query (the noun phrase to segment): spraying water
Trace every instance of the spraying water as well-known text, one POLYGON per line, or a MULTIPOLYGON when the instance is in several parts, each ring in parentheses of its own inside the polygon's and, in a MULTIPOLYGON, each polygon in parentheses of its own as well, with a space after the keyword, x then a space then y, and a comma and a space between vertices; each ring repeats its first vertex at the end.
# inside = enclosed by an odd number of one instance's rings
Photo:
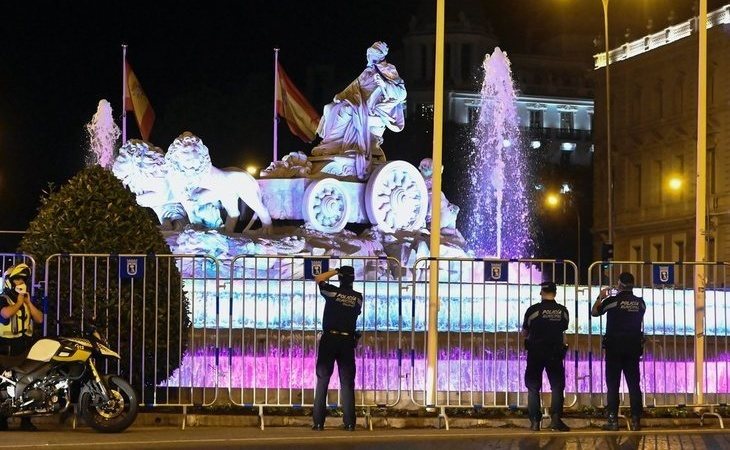
POLYGON ((89 138, 89 151, 87 159, 87 165, 97 164, 105 168, 110 168, 114 161, 116 144, 120 134, 119 128, 113 120, 112 109, 108 101, 103 99, 98 102, 97 110, 92 119, 85 127, 89 138))
POLYGON ((475 145, 469 157, 467 202, 472 213, 465 221, 465 238, 478 257, 492 257, 509 258, 528 257, 531 243, 525 178, 527 174, 524 151, 519 132, 516 105, 516 95, 511 74, 510 63, 506 54, 496 47, 492 55, 487 54, 483 62, 484 76, 481 92, 481 106, 474 136, 475 145))

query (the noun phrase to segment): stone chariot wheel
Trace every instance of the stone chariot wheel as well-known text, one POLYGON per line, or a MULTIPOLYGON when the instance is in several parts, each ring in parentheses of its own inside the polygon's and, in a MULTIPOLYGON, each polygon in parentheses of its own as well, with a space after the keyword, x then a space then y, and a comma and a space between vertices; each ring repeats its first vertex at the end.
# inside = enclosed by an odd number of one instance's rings
POLYGON ((370 176, 365 193, 366 210, 370 221, 386 232, 392 232, 402 230, 416 230, 424 227, 429 202, 427 186, 419 170, 409 163, 404 161, 391 161, 377 168, 370 176))
POLYGON ((329 233, 333 233, 341 231, 347 223, 350 213, 350 204, 345 187, 340 181, 332 178, 324 178, 326 179, 317 180, 308 185, 304 193, 302 209, 305 222, 315 229, 322 232, 329 233))

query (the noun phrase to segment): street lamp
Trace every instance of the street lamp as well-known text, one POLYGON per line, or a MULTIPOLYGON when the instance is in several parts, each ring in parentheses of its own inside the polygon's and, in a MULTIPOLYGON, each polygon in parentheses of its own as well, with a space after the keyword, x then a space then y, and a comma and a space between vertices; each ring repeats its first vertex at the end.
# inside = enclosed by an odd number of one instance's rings
POLYGON ((674 192, 680 192, 683 186, 683 178, 677 175, 674 175, 669 177, 667 181, 667 185, 670 190, 674 192))
MULTIPOLYGON (((610 111, 610 69, 608 20, 608 8, 609 0, 602 0, 604 19, 605 66, 606 101, 606 150, 607 172, 607 202, 608 228, 606 245, 609 249, 613 244, 613 213, 612 178, 611 142, 610 111)), ((609 251, 608 254, 612 256, 613 251, 609 251)))
MULTIPOLYGON (((571 198, 570 204, 575 213, 577 226, 577 245, 576 249, 577 253, 577 259, 576 284, 580 285, 581 259, 581 228, 580 213, 575 201, 571 198)), ((550 209, 557 210, 562 203, 563 205, 562 211, 565 212, 565 204, 563 204, 563 198, 568 194, 564 193, 559 194, 555 193, 548 193, 545 197, 545 204, 550 209)))

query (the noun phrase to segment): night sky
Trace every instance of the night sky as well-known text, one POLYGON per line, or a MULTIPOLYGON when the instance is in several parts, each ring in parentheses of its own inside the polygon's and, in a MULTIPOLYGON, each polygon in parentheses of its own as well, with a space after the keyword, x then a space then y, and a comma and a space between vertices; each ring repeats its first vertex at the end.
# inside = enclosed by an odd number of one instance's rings
MULTIPOLYGON (((150 140, 164 149, 183 131, 189 130, 200 136, 210 149, 214 165, 221 167, 249 164, 264 166, 271 160, 273 77, 273 47, 281 48, 280 61, 317 111, 363 69, 365 49, 378 39, 391 45, 390 62, 402 64, 402 41, 412 15, 435 10, 435 0, 334 0, 144 1, 3 1, 0 5, 0 191, 0 229, 23 230, 35 213, 41 193, 50 181, 60 185, 83 166, 87 141, 83 127, 91 118, 100 99, 109 99, 118 119, 121 115, 121 43, 129 44, 128 58, 157 115, 150 140), (325 82, 317 82, 312 70, 327 64, 331 70, 325 82)), ((561 30, 589 40, 602 33, 601 0, 483 0, 480 4, 504 50, 521 53, 535 51, 541 41, 561 30)), ((647 17, 654 16, 655 30, 666 26, 671 4, 679 21, 690 16, 692 0, 611 0, 612 34, 621 39, 627 24, 615 22, 632 20, 634 38, 643 35, 647 17)), ((280 154, 309 148, 291 136, 284 123, 280 125, 280 154)), ((132 113, 128 116, 128 138, 139 138, 132 113)), ((447 15, 461 4, 478 2, 447 0, 447 15)), ((726 2, 709 0, 711 10, 726 2)), ((592 51, 590 44, 584 57, 590 58, 592 51)))

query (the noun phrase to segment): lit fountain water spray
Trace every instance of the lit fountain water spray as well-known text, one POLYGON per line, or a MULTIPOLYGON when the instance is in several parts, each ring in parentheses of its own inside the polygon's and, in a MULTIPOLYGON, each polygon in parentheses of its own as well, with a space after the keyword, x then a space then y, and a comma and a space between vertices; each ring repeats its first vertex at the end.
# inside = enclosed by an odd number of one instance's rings
POLYGON ((87 165, 92 165, 97 164, 105 168, 110 168, 114 161, 116 144, 120 134, 119 128, 113 120, 112 109, 108 101, 103 99, 98 102, 97 110, 92 119, 85 127, 88 135, 90 144, 89 153, 87 159, 87 165))
POLYGON ((492 55, 486 55, 483 63, 484 75, 481 93, 481 106, 474 138, 475 145, 469 160, 468 172, 467 209, 472 212, 465 222, 465 235, 469 245, 479 257, 494 256, 502 258, 529 257, 530 243, 530 228, 525 178, 527 174, 524 151, 520 137, 516 107, 516 96, 511 74, 510 63, 506 54, 496 47, 492 55))

